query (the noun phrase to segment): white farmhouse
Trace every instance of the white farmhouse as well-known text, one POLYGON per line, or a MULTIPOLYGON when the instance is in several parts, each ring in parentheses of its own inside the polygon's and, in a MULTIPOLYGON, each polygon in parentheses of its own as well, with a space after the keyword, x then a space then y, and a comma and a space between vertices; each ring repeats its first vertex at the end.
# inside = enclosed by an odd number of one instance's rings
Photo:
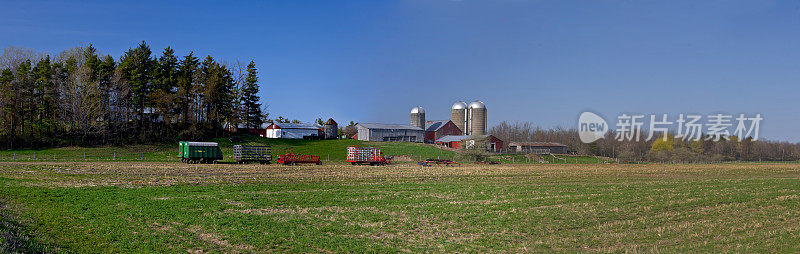
POLYGON ((261 135, 262 137, 271 138, 296 139, 302 139, 306 138, 315 139, 322 137, 323 133, 323 127, 317 124, 299 123, 271 123, 266 127, 264 131, 261 135))

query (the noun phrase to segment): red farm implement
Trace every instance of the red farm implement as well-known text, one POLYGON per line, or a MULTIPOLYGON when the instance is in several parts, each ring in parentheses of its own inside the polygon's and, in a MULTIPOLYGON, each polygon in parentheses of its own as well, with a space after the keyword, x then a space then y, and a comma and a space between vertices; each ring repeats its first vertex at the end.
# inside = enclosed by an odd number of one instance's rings
POLYGON ((318 165, 322 164, 319 156, 315 155, 300 155, 290 153, 286 154, 277 156, 277 163, 287 165, 294 165, 304 163, 313 163, 318 165))
POLYGON ((386 157, 382 155, 380 148, 370 147, 358 147, 352 146, 347 148, 347 156, 346 160, 353 165, 385 165, 391 163, 391 159, 386 157))

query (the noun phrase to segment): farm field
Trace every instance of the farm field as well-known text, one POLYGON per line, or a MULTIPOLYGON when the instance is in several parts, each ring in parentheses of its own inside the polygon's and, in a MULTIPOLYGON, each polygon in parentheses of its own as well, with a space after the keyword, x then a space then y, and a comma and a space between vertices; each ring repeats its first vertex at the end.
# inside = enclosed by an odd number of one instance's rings
POLYGON ((566 165, 463 165, 459 167, 420 167, 408 164, 379 167, 339 165, 308 166, 256 165, 189 165, 171 162, 0 162, 0 226, 5 250, 28 252, 288 252, 424 252, 548 251, 651 252, 800 252, 800 164, 784 164, 628 165, 622 164, 566 165))
POLYGON ((530 158, 524 154, 504 154, 498 155, 490 156, 490 160, 498 161, 505 164, 537 164, 541 163, 552 164, 593 164, 612 163, 616 163, 616 160, 611 158, 598 157, 585 155, 566 155, 562 154, 556 155, 540 155, 534 158, 530 158))

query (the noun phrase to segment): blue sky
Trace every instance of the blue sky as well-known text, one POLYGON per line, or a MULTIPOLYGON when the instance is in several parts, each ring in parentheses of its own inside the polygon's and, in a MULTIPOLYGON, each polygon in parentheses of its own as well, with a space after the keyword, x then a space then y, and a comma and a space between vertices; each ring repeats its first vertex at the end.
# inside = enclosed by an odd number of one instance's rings
POLYGON ((678 113, 699 113, 762 114, 761 137, 797 142, 800 119, 800 1, 521 1, 424 0, 416 1, 371 1, 138 1, 8 1, 0 12, 0 47, 20 46, 54 54, 69 47, 92 43, 102 52, 118 58, 124 51, 145 39, 158 54, 165 46, 172 46, 180 56, 192 50, 200 56, 211 55, 224 61, 255 60, 260 70, 261 96, 272 114, 305 121, 331 117, 339 121, 407 123, 409 110, 418 104, 426 109, 428 119, 448 119, 450 105, 457 100, 482 100, 487 104, 489 125, 504 121, 529 121, 546 128, 576 125, 578 114, 587 110, 602 114, 611 124, 620 113, 667 113, 676 117, 678 113))

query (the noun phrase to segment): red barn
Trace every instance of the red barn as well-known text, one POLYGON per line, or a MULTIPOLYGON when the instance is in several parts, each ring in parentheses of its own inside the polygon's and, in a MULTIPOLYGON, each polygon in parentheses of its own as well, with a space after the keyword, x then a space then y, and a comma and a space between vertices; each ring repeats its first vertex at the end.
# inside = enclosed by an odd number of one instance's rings
POLYGON ((456 149, 460 148, 465 145, 469 146, 479 139, 486 140, 487 144, 487 150, 494 152, 500 152, 504 144, 502 140, 491 135, 470 136, 468 135, 449 135, 436 140, 436 144, 445 146, 451 148, 456 149))
POLYGON ((434 121, 426 121, 425 136, 425 143, 433 143, 440 138, 450 135, 461 135, 463 132, 450 120, 438 120, 434 121))

